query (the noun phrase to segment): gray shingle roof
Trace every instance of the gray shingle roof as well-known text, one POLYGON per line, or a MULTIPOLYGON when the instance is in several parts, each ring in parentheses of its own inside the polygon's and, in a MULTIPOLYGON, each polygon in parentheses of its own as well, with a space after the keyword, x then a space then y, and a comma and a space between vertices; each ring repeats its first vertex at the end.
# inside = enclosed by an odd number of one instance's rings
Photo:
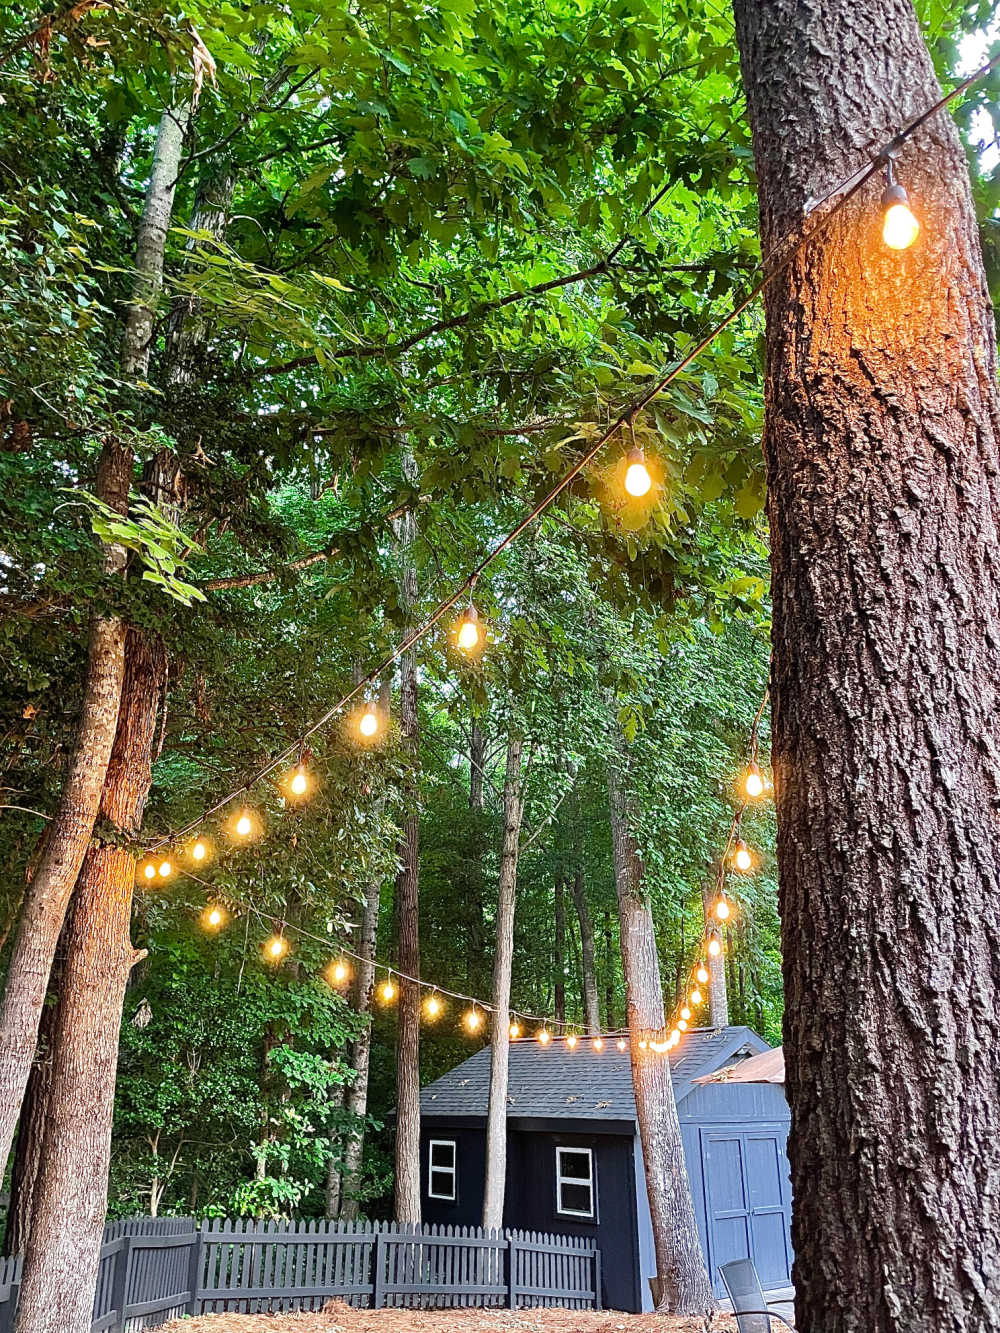
MULTIPOLYGON (((602 1052, 595 1052, 585 1037, 573 1051, 559 1041, 544 1049, 533 1040, 521 1040, 511 1044, 508 1089, 508 1114, 511 1118, 635 1121, 635 1112, 629 1052, 619 1052, 609 1040, 602 1052)), ((752 1054, 769 1048, 759 1036, 746 1026, 718 1029, 705 1028, 689 1031, 668 1057, 678 1104, 693 1088, 692 1079, 733 1062, 734 1054, 747 1047, 752 1054)), ((485 1117, 489 1096, 490 1052, 488 1046, 421 1091, 421 1112, 426 1117, 485 1117)))

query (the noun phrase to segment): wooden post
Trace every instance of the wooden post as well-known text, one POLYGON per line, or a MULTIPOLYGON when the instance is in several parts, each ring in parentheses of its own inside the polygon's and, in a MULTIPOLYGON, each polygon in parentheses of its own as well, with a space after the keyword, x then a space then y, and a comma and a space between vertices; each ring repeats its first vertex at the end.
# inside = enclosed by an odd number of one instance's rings
POLYGON ((385 1286, 386 1237, 380 1228, 375 1235, 375 1244, 373 1248, 373 1298, 372 1309, 384 1308, 385 1286))
POLYGON ((203 1235, 208 1222, 204 1220, 196 1230, 189 1248, 188 1265, 188 1286, 190 1290, 187 1312, 193 1316, 200 1313, 199 1306, 198 1293, 201 1280, 204 1245, 203 1235))
POLYGON ((115 1262, 112 1290, 112 1309, 116 1318, 114 1326, 115 1333, 123 1333, 125 1326, 125 1308, 128 1273, 130 1264, 132 1237, 126 1233, 120 1240, 120 1246, 115 1262))

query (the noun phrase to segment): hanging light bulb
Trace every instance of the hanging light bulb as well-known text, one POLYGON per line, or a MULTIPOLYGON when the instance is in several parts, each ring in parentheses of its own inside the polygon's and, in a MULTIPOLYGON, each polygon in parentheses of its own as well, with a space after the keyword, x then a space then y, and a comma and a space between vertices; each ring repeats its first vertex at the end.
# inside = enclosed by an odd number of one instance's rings
POLYGON ((719 956, 722 951, 722 947, 721 943, 718 939, 713 937, 708 943, 707 949, 710 956, 714 958, 719 956))
POLYGON ((299 798, 307 794, 310 785, 309 776, 304 763, 300 760, 299 764, 287 775, 286 780, 287 790, 291 796, 299 798))
POLYGON ((627 1041, 623 1038, 617 1038, 616 1046, 619 1052, 624 1052, 627 1048, 627 1041))
POLYGON ((217 904, 209 904, 205 909, 202 915, 202 924, 206 929, 215 930, 219 929, 224 923, 226 919, 226 912, 217 904))
POLYGON ((890 155, 886 161, 886 187, 882 196, 882 207, 884 211, 883 228, 883 240, 888 247, 897 250, 907 249, 916 239, 920 230, 920 225, 909 206, 907 193, 904 187, 895 181, 893 170, 893 160, 890 155))
POLYGON ((760 797, 764 790, 764 781, 756 762, 751 762, 744 780, 744 789, 747 796, 752 799, 760 797))
POLYGON ((641 1038, 638 1043, 639 1051, 646 1051, 648 1047, 648 1040, 645 1038, 641 1038))
POLYGON ((254 836, 259 827, 256 816, 249 807, 244 806, 231 825, 233 835, 241 839, 246 839, 254 836))
POLYGON ((701 992, 696 988, 690 992, 690 1004, 693 1006, 700 1006, 703 998, 701 992))
POLYGON ((366 711, 362 714, 359 724, 359 729, 362 736, 366 738, 372 738, 378 731, 379 722, 376 707, 374 702, 370 702, 367 707, 366 711))
POLYGON ((670 1048, 669 1040, 665 1040, 661 1042, 657 1041, 651 1042, 651 1048, 656 1054, 665 1054, 670 1048))
POLYGON ((570 1034, 566 1040, 567 1049, 575 1049, 578 1043, 578 1037, 574 1034, 570 1034))
POLYGON ((277 962, 281 960, 287 952, 289 947, 288 942, 282 933, 270 936, 265 945, 265 955, 272 961, 277 962))
POLYGON ((743 873, 749 872, 753 867, 753 856, 750 850, 746 844, 741 838, 736 841, 733 853, 733 861, 736 869, 743 873))
POLYGON ((652 485, 652 480, 648 470, 643 451, 635 444, 628 454, 626 471, 624 483, 627 493, 636 498, 640 498, 648 493, 652 485))
POLYGON ((728 902, 724 897, 720 897, 716 904, 715 911, 715 915, 719 921, 724 921, 728 920, 731 914, 731 909, 728 902))
POLYGON ((682 1019, 686 1021, 691 1019, 691 1011, 686 1005, 680 1011, 682 1019))
POLYGON ((594 1037, 592 1044, 593 1051, 600 1053, 604 1047, 604 1042, 600 1035, 594 1037))
POLYGON ((521 1035, 521 1029, 519 1023, 515 1020, 510 1023, 509 1030, 509 1038, 516 1041, 521 1035))
POLYGON ((673 1028, 671 1035, 674 1040, 674 1045, 679 1044, 681 1033, 686 1027, 684 1020, 679 1020, 678 1024, 673 1028))
POLYGON ((686 1031, 688 1026, 688 1020, 682 1017, 677 1020, 676 1027, 680 1032, 686 1031))
POLYGON ((704 964, 700 964, 695 974, 698 982, 703 985, 706 985, 710 979, 710 975, 704 964))
POLYGON ((470 1032, 477 1032, 482 1023, 482 1016, 475 1005, 464 1016, 465 1025, 470 1032))
POLYGON ((540 1045, 545 1046, 549 1044, 551 1040, 551 1035, 544 1026, 537 1032, 537 1040, 540 1045))
POLYGON ((157 872, 155 864, 148 862, 143 869, 143 875, 147 880, 151 880, 155 878, 157 872))
POLYGON ((158 873, 160 877, 165 879, 172 875, 173 867, 170 861, 165 859, 158 865, 158 873))
POLYGON ((204 862, 207 858, 209 853, 209 846, 204 839, 198 839, 191 847, 190 851, 191 859, 198 863, 204 862))
POLYGON ((457 641, 458 647, 468 654, 474 651, 480 643, 482 633, 476 608, 470 600, 469 604, 459 623, 457 633, 457 641))
POLYGON ((386 1003, 392 1002, 396 997, 397 991, 392 979, 392 975, 390 971, 380 989, 380 995, 382 1000, 386 1003))
POLYGON ((341 986, 351 979, 351 968, 349 963, 345 959, 341 958, 334 961, 329 965, 327 973, 328 979, 333 986, 341 986))
POLYGON ((442 1009, 442 1005, 436 991, 433 991, 425 1003, 425 1012, 428 1018, 435 1019, 440 1013, 442 1009))

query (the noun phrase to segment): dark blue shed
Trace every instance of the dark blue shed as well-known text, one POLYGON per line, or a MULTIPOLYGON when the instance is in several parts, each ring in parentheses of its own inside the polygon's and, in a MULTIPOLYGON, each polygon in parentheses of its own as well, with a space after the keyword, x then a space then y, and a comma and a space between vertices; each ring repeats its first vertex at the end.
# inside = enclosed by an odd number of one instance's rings
MULTIPOLYGON (((531 1039, 511 1046, 508 1103, 508 1160, 504 1225, 511 1227, 594 1236, 601 1247, 605 1305, 630 1312, 652 1308, 647 1279, 656 1272, 628 1052, 619 1052, 611 1041, 598 1053, 584 1037, 574 1050, 557 1041, 544 1049, 531 1039)), ((689 1031, 669 1056, 685 1154, 702 1245, 718 1291, 718 1267, 732 1258, 753 1257, 766 1289, 784 1288, 791 1282, 790 1191, 786 1149, 789 1113, 781 1085, 716 1082, 698 1084, 694 1080, 771 1048, 748 1027, 689 1031)), ((480 1222, 485 1168, 485 1121, 489 1089, 490 1052, 486 1047, 421 1092, 422 1217, 429 1222, 473 1226, 480 1222)))

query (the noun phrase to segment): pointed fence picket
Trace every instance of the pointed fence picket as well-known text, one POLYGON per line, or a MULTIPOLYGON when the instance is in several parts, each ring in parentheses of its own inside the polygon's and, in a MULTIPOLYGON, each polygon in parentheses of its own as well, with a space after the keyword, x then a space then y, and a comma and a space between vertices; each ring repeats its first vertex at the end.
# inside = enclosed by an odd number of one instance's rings
MULTIPOLYGON (((460 1226, 304 1220, 206 1219, 199 1224, 190 1218, 133 1218, 107 1224, 101 1251, 91 1333, 138 1333, 185 1314, 272 1312, 321 1309, 328 1300, 339 1299, 357 1308, 445 1308, 559 1306, 575 1309, 600 1308, 600 1251, 589 1238, 460 1226)), ((21 1258, 0 1259, 0 1333, 11 1333, 19 1288, 21 1258)))

